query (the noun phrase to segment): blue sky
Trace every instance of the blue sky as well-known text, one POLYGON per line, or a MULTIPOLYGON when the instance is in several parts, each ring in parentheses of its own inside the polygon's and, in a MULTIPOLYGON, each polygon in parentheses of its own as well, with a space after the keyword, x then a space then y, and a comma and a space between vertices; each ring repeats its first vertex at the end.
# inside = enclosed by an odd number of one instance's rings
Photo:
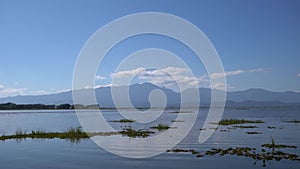
MULTIPOLYGON (((73 70, 79 53, 86 41, 93 33, 106 24, 122 16, 139 12, 161 12, 173 14, 188 20, 202 30, 209 38, 218 52, 228 76, 227 80, 230 90, 243 90, 251 88, 262 88, 274 91, 300 91, 300 2, 296 0, 278 1, 274 0, 258 1, 242 1, 238 0, 218 1, 184 1, 168 0, 160 1, 156 0, 146 1, 142 0, 106 1, 93 1, 87 0, 76 1, 66 0, 32 1, 0 0, 0 56, 1 60, 0 71, 0 97, 12 96, 22 94, 40 94, 53 93, 70 89, 72 85, 73 70)), ((196 76, 201 77, 206 73, 201 62, 195 62, 191 52, 180 43, 166 37, 151 35, 129 38, 117 46, 109 53, 98 71, 98 75, 104 76, 96 81, 96 85, 110 85, 111 75, 122 59, 133 52, 145 48, 161 48, 179 55, 193 70, 196 76)))

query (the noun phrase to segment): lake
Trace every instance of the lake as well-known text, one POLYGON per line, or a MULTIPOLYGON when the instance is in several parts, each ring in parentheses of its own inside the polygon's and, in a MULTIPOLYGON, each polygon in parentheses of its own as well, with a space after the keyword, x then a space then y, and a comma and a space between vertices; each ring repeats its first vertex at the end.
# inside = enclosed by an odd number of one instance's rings
MULTIPOLYGON (((26 168, 37 169, 44 168, 48 169, 55 168, 73 169, 80 168, 90 169, 101 168, 164 168, 162 169, 175 168, 203 168, 207 169, 214 168, 242 168, 249 169, 262 167, 262 161, 256 161, 252 158, 230 155, 221 156, 217 155, 213 156, 205 156, 198 158, 194 155, 190 153, 181 153, 167 152, 157 156, 149 158, 136 159, 121 157, 110 153, 102 149, 89 139, 82 139, 78 142, 72 142, 68 140, 54 139, 27 139, 23 140, 10 140, 0 141, 0 169, 17 169, 26 168)), ((226 108, 222 118, 234 118, 252 120, 261 120, 267 122, 258 124, 243 124, 246 126, 255 126, 258 128, 233 128, 230 126, 220 126, 216 129, 205 129, 208 130, 215 130, 212 136, 203 144, 198 144, 198 137, 208 110, 207 107, 199 110, 196 122, 189 134, 185 137, 183 141, 174 148, 181 149, 195 149, 203 154, 208 150, 212 148, 245 147, 253 147, 260 151, 262 144, 271 143, 271 138, 274 138, 275 142, 279 144, 294 145, 299 148, 293 149, 281 149, 283 151, 300 155, 300 123, 288 123, 284 121, 296 120, 300 120, 300 108, 254 108, 243 110, 226 108), (262 134, 246 134, 246 132, 259 132, 262 134)), ((80 126, 76 115, 73 110, 20 110, 16 111, 0 111, 0 135, 8 135, 13 134, 19 129, 29 132, 37 130, 42 130, 48 132, 62 132, 71 127, 76 127, 80 126)), ((172 112, 175 110, 166 110, 161 117, 154 122, 142 126, 137 123, 126 124, 109 122, 115 129, 120 129, 125 125, 129 125, 135 128, 149 128, 155 124, 162 123, 170 125, 177 114, 172 112)), ((266 168, 300 168, 300 162, 283 159, 280 161, 266 161, 266 168)), ((123 119, 116 110, 104 110, 103 114, 107 121, 123 119)), ((156 131, 159 133, 164 131, 156 131)))

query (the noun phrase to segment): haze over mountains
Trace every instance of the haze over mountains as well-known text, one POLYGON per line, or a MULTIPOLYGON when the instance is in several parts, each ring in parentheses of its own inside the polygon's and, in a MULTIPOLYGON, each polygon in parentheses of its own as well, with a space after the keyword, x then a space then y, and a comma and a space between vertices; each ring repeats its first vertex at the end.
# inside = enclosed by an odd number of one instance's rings
MULTIPOLYGON (((231 106, 235 107, 244 106, 300 106, 300 93, 288 91, 289 92, 272 92, 267 90, 261 89, 249 89, 244 91, 239 91, 227 92, 227 97, 226 106, 231 106)), ((136 107, 144 108, 145 107, 149 107, 150 105, 148 97, 151 92, 156 89, 163 91, 167 99, 167 107, 178 107, 180 104, 180 93, 175 92, 169 89, 160 87, 149 83, 144 83, 142 84, 134 84, 129 87, 129 98, 131 99, 131 103, 136 107)), ((5 103, 10 102, 18 104, 35 104, 39 103, 44 104, 57 104, 55 105, 66 103, 73 104, 72 95, 72 91, 63 92, 55 94, 32 96, 17 96, 4 98, 0 98, 0 103, 5 103)), ((98 103, 102 107, 111 108, 115 107, 112 97, 111 92, 111 87, 103 87, 95 89, 95 91, 98 103)), ((211 97, 211 89, 205 88, 198 89, 188 89, 184 91, 187 95, 196 91, 194 90, 199 90, 200 96, 200 102, 201 106, 209 106, 211 97)), ((116 87, 116 90, 124 91, 126 87, 119 86, 121 87, 116 87)), ((92 89, 83 89, 78 92, 81 92, 83 96, 87 91, 92 89)), ((83 104, 89 104, 88 102, 83 104)))

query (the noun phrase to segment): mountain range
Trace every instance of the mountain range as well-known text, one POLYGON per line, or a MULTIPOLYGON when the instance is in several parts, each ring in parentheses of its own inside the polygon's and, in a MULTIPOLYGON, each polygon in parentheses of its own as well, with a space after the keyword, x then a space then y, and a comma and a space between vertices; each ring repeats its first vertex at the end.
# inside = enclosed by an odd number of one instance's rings
MULTIPOLYGON (((249 106, 300 106, 300 93, 298 92, 286 91, 288 92, 274 92, 262 89, 249 89, 242 91, 233 91, 227 92, 226 106, 238 107, 249 106)), ((179 107, 181 98, 180 100, 181 93, 174 92, 174 91, 166 88, 160 87, 150 83, 144 83, 142 84, 134 84, 129 87, 129 97, 131 102, 135 107, 144 108, 150 106, 149 95, 153 90, 157 89, 161 91, 165 94, 167 101, 167 107, 179 107)), ((29 95, 0 98, 0 103, 5 103, 10 102, 18 104, 38 104, 36 103, 45 104, 62 104, 66 103, 73 104, 72 95, 72 91, 63 92, 54 94, 42 95, 29 95)), ((112 97, 111 91, 111 87, 101 87, 95 89, 96 98, 98 102, 101 107, 110 108, 114 108, 115 106, 112 97)), ((197 90, 199 91, 200 97, 200 101, 201 106, 209 106, 210 102, 212 89, 206 88, 201 88, 197 89, 190 89, 184 90, 185 94, 191 94, 197 90)), ((117 87, 113 87, 118 91, 123 91, 127 88, 124 86, 117 87)), ((84 96, 87 91, 93 89, 83 89, 78 91, 84 96)), ((160 100, 158 99, 153 99, 156 100, 159 105, 160 100)), ((82 104, 90 104, 87 102, 82 104)), ((216 92, 222 92, 221 90, 216 92)))

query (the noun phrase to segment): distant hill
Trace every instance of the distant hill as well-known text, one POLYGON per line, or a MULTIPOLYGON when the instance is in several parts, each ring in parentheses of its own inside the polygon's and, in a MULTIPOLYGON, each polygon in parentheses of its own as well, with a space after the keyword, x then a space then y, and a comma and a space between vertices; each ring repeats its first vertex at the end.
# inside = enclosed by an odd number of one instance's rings
MULTIPOLYGON (((229 106, 277 106, 300 106, 300 93, 288 91, 289 92, 272 92, 267 90, 261 89, 248 89, 250 90, 241 91, 227 92, 227 100, 226 105, 229 106)), ((180 103, 180 94, 168 89, 157 86, 150 83, 144 83, 142 84, 134 84, 129 87, 129 96, 133 105, 140 108, 149 107, 150 105, 148 98, 151 91, 157 89, 163 92, 167 99, 167 107, 177 107, 180 103)), ((5 103, 10 102, 18 104, 55 104, 55 105, 67 103, 69 104, 73 104, 72 97, 72 91, 67 91, 69 92, 64 92, 55 94, 32 96, 16 96, 12 97, 0 98, 0 103, 5 103)), ((111 87, 103 87, 95 89, 95 91, 97 100, 101 107, 105 107, 110 108, 115 107, 112 100, 111 91, 111 87)), ((192 94, 198 90, 200 94, 200 99, 201 105, 205 106, 209 106, 211 97, 211 89, 205 88, 198 89, 188 89, 184 91, 186 95, 192 94)), ((119 87, 115 87, 116 90, 122 91, 126 90, 124 86, 119 87)), ((83 97, 89 89, 82 89, 80 91, 83 97)), ((161 101, 158 99, 154 99, 158 102, 161 101)), ((84 104, 89 104, 88 102, 84 104)))

